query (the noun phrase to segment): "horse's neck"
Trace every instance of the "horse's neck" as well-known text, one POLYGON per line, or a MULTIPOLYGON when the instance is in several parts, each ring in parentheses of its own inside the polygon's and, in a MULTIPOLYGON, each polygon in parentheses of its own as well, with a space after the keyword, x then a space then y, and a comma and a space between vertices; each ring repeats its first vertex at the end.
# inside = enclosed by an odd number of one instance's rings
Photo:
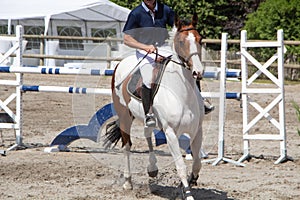
POLYGON ((166 68, 164 75, 163 75, 161 84, 163 84, 169 88, 172 89, 173 87, 174 91, 180 90, 184 90, 180 92, 189 91, 195 88, 196 87, 195 80, 192 75, 190 70, 184 69, 181 65, 171 62, 170 62, 166 68))

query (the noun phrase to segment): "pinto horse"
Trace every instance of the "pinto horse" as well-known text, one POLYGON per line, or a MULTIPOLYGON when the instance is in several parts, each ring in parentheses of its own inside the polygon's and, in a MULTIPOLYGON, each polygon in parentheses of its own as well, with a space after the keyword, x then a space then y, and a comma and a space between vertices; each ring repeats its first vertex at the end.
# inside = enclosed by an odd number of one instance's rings
MULTIPOLYGON (((197 31, 195 27, 198 20, 197 15, 193 15, 192 20, 181 20, 176 16, 175 23, 177 30, 174 37, 173 51, 173 55, 166 64, 165 69, 161 77, 160 85, 153 100, 152 108, 157 120, 158 128, 166 134, 167 143, 172 156, 174 160, 178 175, 181 181, 182 192, 185 199, 193 199, 190 187, 197 184, 197 181, 201 167, 201 161, 198 155, 201 147, 202 139, 202 123, 204 115, 204 106, 203 99, 196 84, 196 80, 202 76, 204 69, 199 57, 201 36, 197 31), (186 166, 179 147, 178 137, 184 133, 190 134, 190 145, 194 156, 191 175, 188 179, 186 166)), ((121 61, 115 70, 112 80, 112 98, 118 119, 108 125, 105 139, 110 145, 118 142, 121 138, 125 156, 125 167, 124 176, 125 178, 124 189, 132 189, 129 154, 132 144, 130 137, 130 131, 133 119, 144 120, 144 113, 142 103, 138 100, 128 93, 127 86, 135 64, 133 63, 138 63, 135 55, 128 57, 121 61)), ((154 177, 158 174, 157 161, 153 149, 151 137, 153 128, 148 127, 144 127, 144 135, 147 141, 149 149, 149 164, 147 168, 149 176, 154 177)))

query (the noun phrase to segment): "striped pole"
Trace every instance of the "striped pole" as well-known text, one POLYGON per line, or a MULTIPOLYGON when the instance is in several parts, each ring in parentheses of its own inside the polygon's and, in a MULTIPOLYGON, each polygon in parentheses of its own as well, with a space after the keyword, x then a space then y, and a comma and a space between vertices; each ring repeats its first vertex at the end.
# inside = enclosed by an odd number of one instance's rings
POLYGON ((112 76, 114 71, 115 70, 109 69, 98 69, 82 68, 78 68, 58 67, 47 67, 43 66, 31 67, 14 67, 4 66, 0 66, 0 73, 22 73, 41 74, 45 74, 64 75, 93 75, 97 76, 101 75, 106 76, 112 76))
POLYGON ((95 94, 111 96, 111 89, 92 88, 76 87, 72 87, 54 86, 48 86, 30 85, 22 85, 21 89, 25 92, 29 91, 34 92, 55 92, 64 93, 83 94, 95 94))
MULTIPOLYGON (((201 92, 202 97, 205 98, 220 98, 220 92, 201 92)), ((226 92, 225 94, 225 98, 228 99, 233 99, 240 100, 241 98, 241 93, 230 92, 226 92)))
MULTIPOLYGON (((115 70, 111 69, 101 69, 81 68, 59 67, 48 67, 44 66, 30 67, 18 67, 0 66, 0 73, 22 73, 39 74, 43 74, 64 75, 84 75, 105 76, 112 76, 115 70)), ((203 77, 205 78, 218 79, 220 74, 218 71, 214 72, 210 72, 208 71, 204 73, 203 77)), ((226 77, 229 78, 240 78, 241 76, 241 72, 232 71, 228 70, 226 73, 226 77)))
MULTIPOLYGON (((73 86, 69 87, 59 86, 50 86, 30 85, 22 85, 21 90, 25 92, 55 92, 62 93, 81 94, 93 94, 111 96, 111 89, 97 88, 74 87, 73 86)), ((205 98, 219 98, 220 96, 219 92, 201 92, 202 96, 205 98)), ((233 99, 240 100, 241 98, 241 93, 227 92, 226 93, 226 99, 233 99)))

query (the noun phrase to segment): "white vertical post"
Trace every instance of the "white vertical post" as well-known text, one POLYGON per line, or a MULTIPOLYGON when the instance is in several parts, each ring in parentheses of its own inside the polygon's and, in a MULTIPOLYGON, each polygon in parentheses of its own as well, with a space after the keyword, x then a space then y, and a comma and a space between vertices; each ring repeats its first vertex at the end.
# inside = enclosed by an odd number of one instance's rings
MULTIPOLYGON (((22 118, 23 111, 23 107, 22 90, 21 88, 23 84, 23 74, 21 73, 16 73, 16 81, 18 85, 16 87, 16 105, 15 126, 16 144, 9 148, 8 151, 13 149, 20 145, 22 145, 22 131, 23 117, 22 118)), ((23 30, 22 26, 18 25, 16 28, 16 34, 18 46, 18 48, 16 51, 16 61, 12 67, 22 67, 23 65, 23 46, 22 48, 23 42, 23 30)))
POLYGON ((278 75, 279 83, 281 91, 282 99, 280 103, 279 104, 279 121, 281 125, 280 128, 280 136, 282 139, 280 142, 280 152, 281 156, 280 157, 274 164, 278 164, 286 160, 287 158, 286 138, 285 118, 285 99, 284 80, 284 34, 282 29, 277 31, 277 39, 280 44, 277 49, 278 57, 277 64, 278 62, 278 75))
POLYGON ((226 81, 227 61, 227 41, 228 33, 222 33, 221 50, 221 62, 220 81, 219 102, 219 126, 218 147, 218 156, 212 165, 216 165, 220 162, 223 161, 237 165, 242 166, 244 166, 244 164, 235 161, 224 157, 224 147, 225 143, 224 136, 225 127, 226 107, 226 81))
MULTIPOLYGON (((247 60, 245 56, 241 56, 241 65, 242 75, 241 73, 242 79, 241 77, 242 83, 242 96, 243 122, 243 138, 244 136, 244 135, 248 135, 248 131, 246 130, 245 130, 248 124, 248 97, 246 92, 245 92, 247 89, 248 69, 247 60)), ((249 140, 245 139, 244 138, 243 143, 244 148, 243 157, 238 161, 246 160, 250 156, 249 153, 249 140)), ((245 47, 245 43, 247 42, 247 32, 246 30, 242 30, 241 33, 241 43, 240 48, 241 52, 246 51, 247 51, 247 47, 245 47)))

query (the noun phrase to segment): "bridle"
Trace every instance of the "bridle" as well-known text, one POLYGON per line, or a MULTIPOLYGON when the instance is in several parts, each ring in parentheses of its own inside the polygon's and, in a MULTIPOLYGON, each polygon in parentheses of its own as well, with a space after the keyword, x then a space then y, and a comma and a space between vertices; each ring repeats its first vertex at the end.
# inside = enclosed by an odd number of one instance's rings
MULTIPOLYGON (((199 52, 196 52, 192 53, 186 58, 183 57, 178 55, 178 56, 181 61, 181 65, 185 66, 183 67, 190 70, 190 66, 188 64, 190 60, 194 55, 198 55, 200 58, 201 54, 199 52)), ((197 28, 192 27, 188 28, 182 29, 177 32, 181 33, 182 32, 194 30, 197 31, 196 29, 197 28)))
MULTIPOLYGON (((202 55, 198 52, 191 53, 187 58, 183 58, 183 57, 178 55, 179 58, 181 62, 179 62, 175 60, 174 60, 170 57, 166 57, 158 53, 157 47, 155 53, 156 55, 155 60, 157 60, 158 56, 163 57, 163 58, 179 65, 186 69, 191 70, 191 68, 188 64, 190 60, 192 57, 192 56, 196 55, 200 56, 202 55)), ((177 32, 183 32, 187 31, 196 30, 196 29, 192 27, 193 28, 189 28, 183 29, 177 32)))
POLYGON ((181 60, 181 64, 185 66, 185 68, 190 69, 190 66, 188 65, 189 61, 192 57, 192 56, 196 55, 201 56, 201 54, 197 52, 193 52, 195 53, 191 53, 186 59, 181 56, 178 55, 179 59, 181 60))

